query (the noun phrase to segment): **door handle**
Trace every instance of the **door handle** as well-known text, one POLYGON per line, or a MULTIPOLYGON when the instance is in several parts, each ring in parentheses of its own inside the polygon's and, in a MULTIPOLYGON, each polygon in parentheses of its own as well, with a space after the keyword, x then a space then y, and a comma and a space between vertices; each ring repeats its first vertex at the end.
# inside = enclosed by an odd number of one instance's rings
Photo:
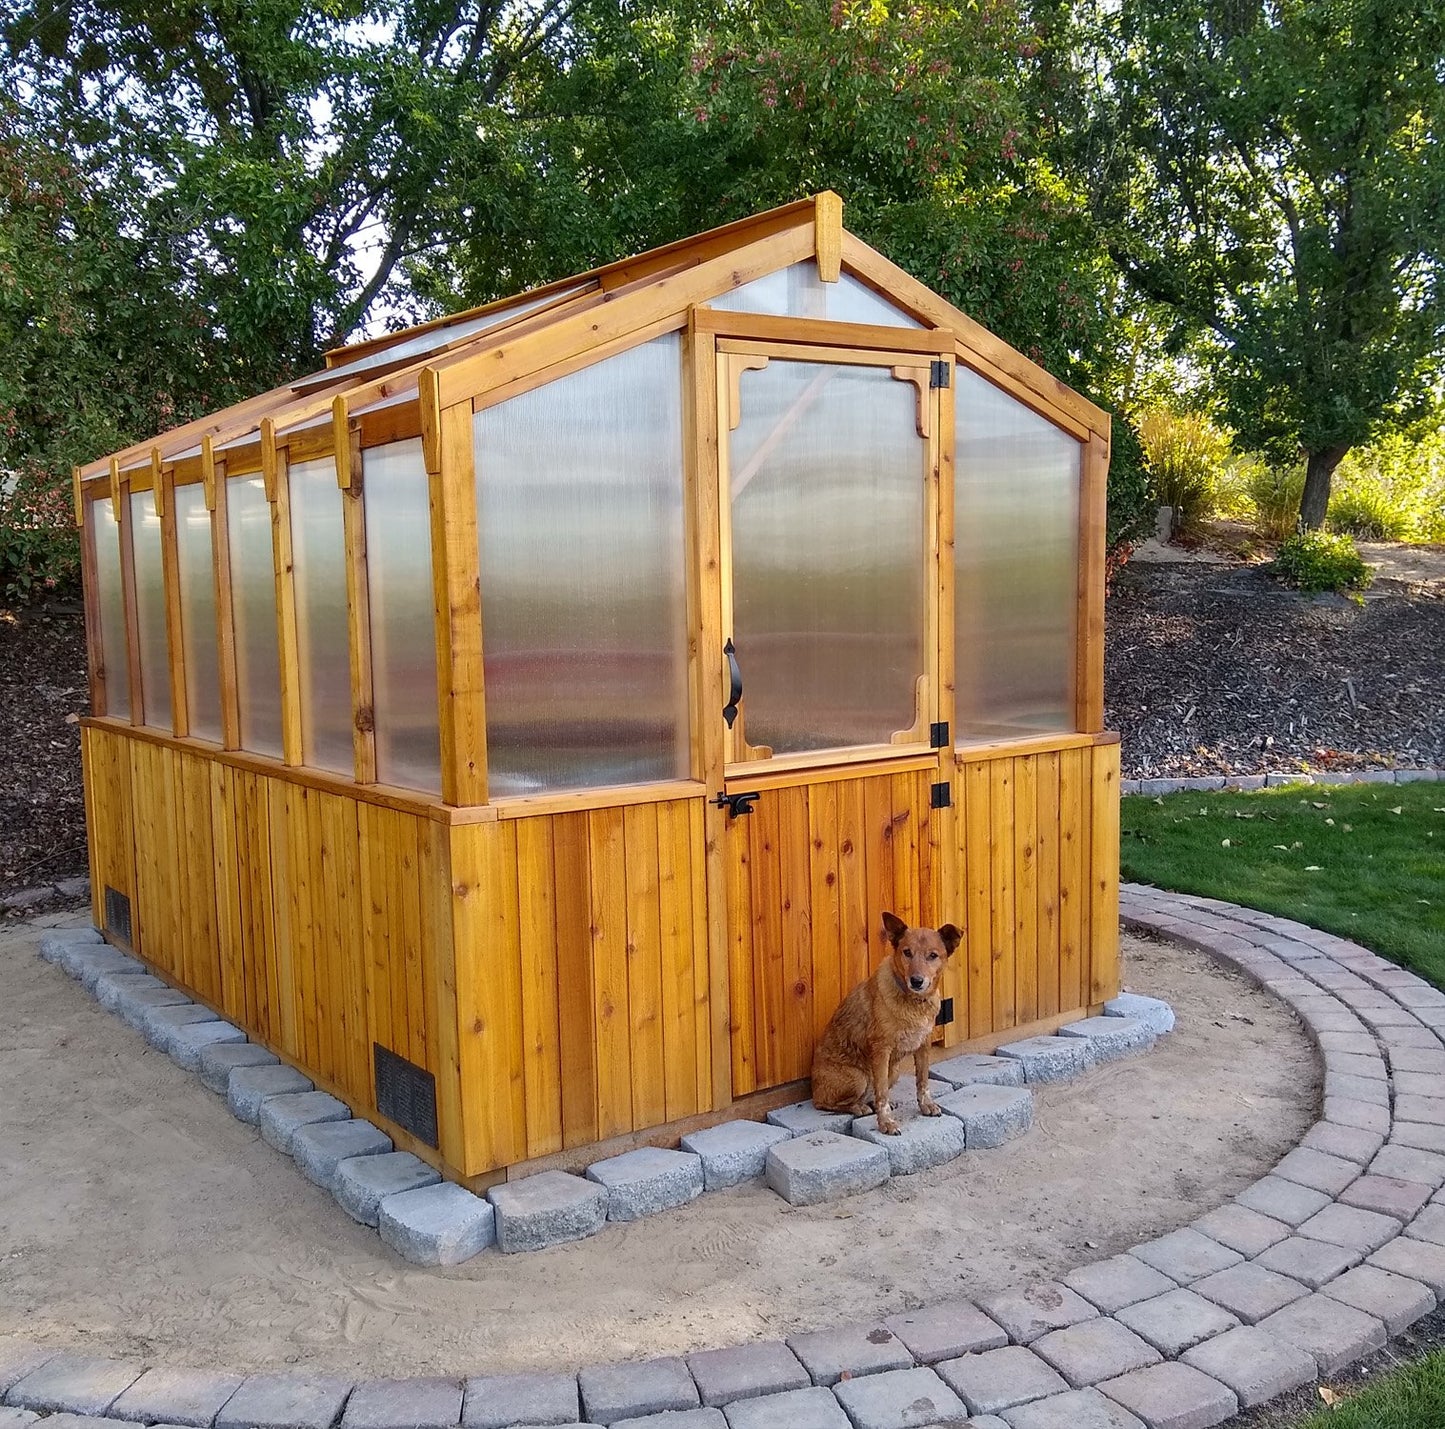
POLYGON ((734 725, 738 712, 738 705, 743 693, 743 684, 742 675, 733 640, 729 638, 722 649, 728 661, 730 684, 729 698, 722 711, 723 720, 729 729, 734 725))

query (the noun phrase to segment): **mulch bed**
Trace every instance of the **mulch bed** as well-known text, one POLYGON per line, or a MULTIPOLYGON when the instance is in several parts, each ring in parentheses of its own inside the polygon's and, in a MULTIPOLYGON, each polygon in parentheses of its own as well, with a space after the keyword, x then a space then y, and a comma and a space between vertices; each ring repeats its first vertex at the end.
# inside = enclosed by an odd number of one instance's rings
MULTIPOLYGON (((1375 595, 1362 606, 1334 597, 1309 599, 1283 590, 1256 565, 1127 565, 1116 580, 1109 603, 1105 723, 1122 734, 1124 777, 1165 777, 1391 765, 1445 767, 1445 585, 1375 595)), ((77 718, 87 707, 83 623, 78 606, 0 612, 0 894, 0 898, 86 873, 77 718)), ((43 905, 10 910, 10 916, 29 916, 43 905)))

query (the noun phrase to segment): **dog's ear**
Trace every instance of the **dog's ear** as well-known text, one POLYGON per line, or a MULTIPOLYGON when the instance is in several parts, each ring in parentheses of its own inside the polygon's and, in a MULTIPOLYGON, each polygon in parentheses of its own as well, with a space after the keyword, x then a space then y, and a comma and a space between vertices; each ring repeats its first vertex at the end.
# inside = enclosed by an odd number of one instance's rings
POLYGON ((946 950, 946 955, 952 955, 963 939, 963 932, 953 924, 945 924, 937 930, 946 950))
POLYGON ((885 911, 882 915, 882 921, 885 933, 889 941, 896 946, 898 942, 907 931, 907 924, 892 913, 885 911))

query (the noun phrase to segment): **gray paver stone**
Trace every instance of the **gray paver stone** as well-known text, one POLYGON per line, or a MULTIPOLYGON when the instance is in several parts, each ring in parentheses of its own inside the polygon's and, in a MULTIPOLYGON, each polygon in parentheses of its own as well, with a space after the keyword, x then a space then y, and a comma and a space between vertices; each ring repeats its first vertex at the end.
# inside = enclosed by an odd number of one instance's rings
POLYGON ((1392 1240, 1370 1255, 1365 1263, 1418 1280, 1428 1286, 1438 1299, 1445 1298, 1445 1247, 1404 1235, 1392 1240))
POLYGON ((85 927, 47 929, 39 938, 38 955, 46 961, 55 963, 71 945, 97 945, 103 943, 102 936, 97 929, 85 927))
POLYGON ((355 1157, 383 1154, 393 1150, 391 1138, 370 1123, 358 1117, 345 1120, 313 1123, 298 1127, 291 1138, 291 1154, 298 1167, 309 1180, 326 1190, 332 1190, 336 1169, 342 1161, 355 1157))
POLYGON ((1157 1034, 1145 1023, 1137 1018, 1103 1016, 1081 1019, 1058 1028, 1059 1036, 1082 1038, 1089 1046, 1091 1065, 1100 1065, 1107 1062, 1140 1054, 1152 1048, 1157 1034))
POLYGON ((382 1199, 378 1211, 378 1227, 382 1240, 410 1263, 431 1266, 448 1266, 464 1263, 495 1242, 495 1211, 490 1202, 453 1183, 440 1182, 399 1192, 382 1199))
POLYGON ((1400 1231, 1400 1223, 1395 1218, 1373 1211, 1361 1209, 1336 1203, 1324 1208, 1300 1226, 1300 1234, 1367 1254, 1376 1249, 1400 1231))
POLYGON ((1396 1123, 1391 1130, 1390 1143, 1407 1147, 1421 1149, 1437 1153, 1445 1153, 1445 1127, 1434 1126, 1416 1123, 1396 1123))
POLYGON ((1296 1235, 1270 1248, 1255 1258, 1255 1264, 1296 1280, 1310 1288, 1316 1290, 1363 1259, 1363 1252, 1296 1235))
MULTIPOLYGON (((0 1407, 0 1429, 28 1429, 29 1425, 37 1421, 39 1416, 34 1411, 5 1407, 0 1407)), ((845 1416, 844 1421, 845 1427, 847 1422, 845 1416)), ((91 1421, 92 1425, 99 1421, 91 1421)))
POLYGON ((1382 1145, 1382 1137, 1377 1133, 1327 1122, 1317 1122, 1301 1140, 1301 1146, 1353 1161, 1360 1166, 1366 1165, 1382 1145))
POLYGON ((962 1121, 953 1116, 926 1117, 917 1115, 902 1121, 898 1135, 887 1135, 879 1130, 876 1115, 857 1118, 852 1125, 852 1135, 881 1147, 887 1153, 891 1175, 897 1176, 909 1175, 952 1161, 965 1150, 965 1127, 962 1121))
POLYGON ((1267 1175, 1254 1182, 1235 1197, 1234 1202, 1296 1228, 1331 1202, 1326 1194, 1303 1187, 1279 1177, 1267 1175))
POLYGON ((1239 1253, 1192 1229, 1186 1228, 1134 1247, 1131 1253, 1180 1284, 1186 1284, 1241 1261, 1243 1257, 1239 1253))
POLYGON ((1327 1097, 1324 1102, 1324 1120, 1328 1122, 1375 1132, 1384 1135, 1390 1131, 1391 1117, 1388 1108, 1351 1098, 1327 1097))
POLYGON ((1197 1218, 1192 1225, 1193 1229, 1246 1256, 1253 1256, 1291 1235, 1291 1226, 1235 1203, 1227 1203, 1197 1218))
POLYGON ((438 1378, 413 1378, 364 1382, 357 1385, 348 1399, 342 1420, 342 1429, 449 1429, 459 1423, 462 1403, 462 1386, 458 1380, 438 1378))
POLYGON ((224 1020, 216 1020, 177 1027, 168 1034, 166 1052, 184 1071, 199 1072, 201 1054, 207 1047, 220 1044, 236 1044, 248 1042, 247 1035, 243 1030, 224 1020))
POLYGON ((462 1424, 468 1429, 508 1429, 515 1425, 555 1425, 576 1423, 579 1416, 578 1382, 574 1376, 559 1374, 514 1374, 470 1378, 465 1382, 462 1424))
POLYGON ((997 1055, 1019 1061, 1024 1070, 1025 1083, 1044 1084, 1070 1081, 1088 1069, 1091 1063, 1087 1039, 1040 1036, 1002 1045, 996 1049, 997 1055))
MULTIPOLYGON (((30 1422, 42 1425, 47 1429, 133 1429, 133 1423, 106 1416, 91 1416, 66 1412, 62 1412, 38 1418, 32 1414, 30 1422)), ((29 1413, 29 1411, 16 1411, 10 1410, 5 1413, 29 1413)), ((171 1426, 162 1425, 155 1429, 171 1429, 171 1426)))
POLYGON ((684 1205, 703 1193, 704 1175, 701 1157, 688 1151, 675 1151, 653 1147, 642 1147, 593 1164, 586 1169, 587 1178, 603 1186, 607 1193, 607 1215, 609 1220, 623 1222, 632 1221, 684 1205))
POLYGON ((1424 1208, 1405 1228, 1407 1234, 1413 1238, 1429 1241, 1437 1245, 1445 1246, 1445 1206, 1433 1204, 1424 1208))
POLYGON ((1046 1334, 1032 1343, 1032 1350, 1062 1374, 1071 1387, 1079 1389, 1160 1361, 1159 1352, 1117 1319, 1098 1318, 1046 1334))
POLYGON ((697 1408, 700 1404, 699 1393, 683 1359, 676 1357, 663 1357, 647 1361, 593 1366, 580 1370, 578 1377, 583 1412, 588 1419, 602 1425, 609 1425, 617 1421, 670 1411, 697 1408))
POLYGON ((701 1157, 705 1189, 711 1192, 762 1177, 768 1148, 792 1135, 786 1128, 747 1120, 735 1120, 682 1136, 680 1144, 683 1149, 701 1157))
POLYGON ((1111 1314, 1124 1307, 1150 1298, 1175 1288, 1175 1281, 1126 1253, 1077 1268, 1064 1277, 1063 1284, 1080 1295, 1105 1314, 1111 1314))
POLYGON ((569 1173, 552 1170, 492 1188, 487 1195, 495 1210, 497 1244, 503 1252, 519 1252, 544 1248, 549 1245, 583 1238, 598 1232, 606 1221, 606 1192, 601 1186, 569 1173))
MULTIPOLYGON (((1142 1421, 1092 1387, 1054 1396, 1006 1411, 1003 1421, 1011 1429, 1143 1429, 1142 1421)), ((971 1420, 970 1425, 976 1425, 981 1421, 971 1420)))
POLYGON ((808 1372, 813 1383, 822 1386, 833 1386, 845 1376, 860 1376, 907 1368, 912 1364, 912 1358, 904 1344, 883 1324, 875 1321, 842 1325, 789 1337, 787 1344, 808 1372))
POLYGON ((168 985, 162 980, 144 972, 131 972, 127 970, 104 973, 98 977, 92 991, 100 1005, 113 1013, 126 994, 145 990, 165 989, 168 985))
MULTIPOLYGON (((353 1157, 338 1162, 333 1178, 332 1192, 338 1204, 357 1222, 377 1227, 382 1202, 392 1195, 438 1184, 441 1178, 436 1170, 411 1153, 394 1151, 353 1157)), ((269 1115, 273 1102, 263 1107, 263 1136, 265 1119, 269 1115)))
POLYGON ((1417 1280, 1370 1265, 1362 1265, 1349 1271, 1325 1287, 1323 1293, 1383 1321, 1389 1334, 1396 1335, 1423 1316, 1432 1312, 1437 1304, 1435 1293, 1417 1280))
POLYGON ((223 1097, 227 1094, 229 1078, 233 1069, 243 1067, 275 1066, 280 1064, 276 1055, 258 1044, 247 1042, 217 1044, 202 1049, 200 1056, 199 1073, 204 1086, 223 1097))
POLYGON ((171 1006, 175 1007, 192 1005, 190 999, 177 989, 163 985, 156 988, 142 987, 134 989, 124 989, 117 998, 113 1010, 127 1025, 139 1032, 143 1032, 143 1020, 150 1010, 157 1007, 171 1006))
POLYGON ((1173 1358, 1189 1347, 1239 1324, 1239 1320, 1231 1313, 1191 1290, 1178 1288, 1151 1299, 1117 1311, 1117 1318, 1162 1353, 1173 1358))
POLYGON ((1312 1356, 1321 1374, 1332 1375, 1367 1354, 1384 1346, 1388 1334, 1382 1321, 1323 1293, 1315 1293, 1288 1306, 1261 1322, 1259 1328, 1265 1333, 1294 1345, 1312 1356))
POLYGON ((347 1105, 329 1094, 318 1090, 313 1090, 268 1098, 262 1103, 258 1123, 262 1138, 277 1150, 290 1155, 295 1134, 302 1126, 351 1119, 352 1113, 347 1105))
POLYGON ((115 1400, 108 1412, 114 1418, 140 1422, 209 1427, 243 1381, 241 1375, 186 1369, 151 1368, 115 1400))
POLYGON ((714 1408, 695 1408, 686 1410, 671 1411, 614 1421, 615 1429, 727 1429, 727 1422, 722 1412, 714 1408))
POLYGON ((850 1422, 831 1391, 817 1386, 754 1399, 735 1401, 729 1404, 724 1411, 730 1429, 851 1429, 850 1422))
POLYGON ((1018 1405, 1067 1391, 1069 1387, 1058 1373, 1029 1349, 1012 1344, 1006 1347, 941 1362, 935 1368, 944 1380, 963 1400, 972 1414, 998 1413, 1018 1405))
POLYGON ((858 1138, 822 1131, 792 1138, 769 1149, 765 1165, 765 1178, 769 1186, 792 1205, 810 1205, 872 1189, 889 1178, 889 1158, 882 1149, 858 1138))
POLYGON ((1232 1416, 1238 1409, 1237 1397, 1231 1389, 1199 1370, 1179 1361, 1172 1361, 1138 1370, 1099 1386, 1102 1392, 1131 1411, 1150 1429, 1208 1429, 1232 1416))
POLYGON ((883 1322, 902 1342, 917 1362, 928 1365, 965 1354, 1004 1346, 1008 1342, 1005 1332, 969 1301, 959 1299, 932 1303, 917 1310, 900 1313, 883 1322))
POLYGON ((1272 1170, 1274 1175, 1335 1197, 1360 1175, 1360 1170, 1356 1163, 1306 1148, 1296 1147, 1284 1156, 1272 1170))
POLYGON ((941 1096, 938 1102, 946 1114, 962 1122, 967 1150, 995 1148, 1027 1132, 1033 1124, 1033 1096, 1027 1087, 982 1084, 961 1088, 941 1096))
POLYGON ((284 1064, 239 1067, 230 1075, 227 1091, 227 1103, 234 1116, 252 1125, 258 1124, 262 1105, 270 1098, 285 1095, 294 1095, 313 1090, 313 1083, 296 1069, 284 1064))
POLYGON ((0 1341, 0 1397, 4 1396, 10 1387, 55 1357, 57 1352, 23 1340, 8 1338, 0 1341))
POLYGON ((1184 1363, 1227 1385, 1235 1394, 1242 1409, 1265 1403, 1277 1395, 1312 1382, 1319 1373, 1313 1356, 1289 1342, 1267 1334, 1252 1326, 1242 1326, 1203 1343, 1185 1352, 1182 1357, 1184 1363))
POLYGON ((811 1383, 809 1374, 792 1350, 781 1341, 767 1341, 697 1352, 687 1356, 687 1365, 697 1386, 703 1405, 722 1406, 737 1400, 777 1394, 808 1387, 811 1383))
POLYGON ((824 1112, 815 1107, 811 1101, 804 1101, 778 1108, 766 1114, 768 1123, 786 1130, 794 1137, 807 1135, 817 1131, 829 1131, 846 1134, 849 1130, 854 1117, 850 1112, 824 1112))
POLYGON ((1045 1333, 1097 1317, 1098 1312, 1089 1302, 1060 1282, 1039 1281, 1006 1289, 979 1299, 980 1308, 1003 1328, 1016 1345, 1027 1345, 1045 1333))
POLYGON ((1174 1009, 1164 1000, 1132 993, 1122 993, 1104 1004, 1104 1015, 1110 1017, 1130 1018, 1141 1021, 1155 1033, 1156 1037, 1171 1032, 1175 1024, 1174 1009))
POLYGON ((57 1411, 85 1415, 104 1415, 118 1396, 141 1376, 144 1366, 134 1363, 67 1353, 53 1356, 12 1385, 5 1396, 7 1404, 44 1413, 57 1411))
POLYGON ((907 1368, 840 1383, 833 1391, 856 1429, 922 1429, 948 1421, 961 1419, 966 1412, 964 1405, 952 1389, 931 1368, 907 1368))
MULTIPOLYGON (((891 1108, 902 1116, 916 1116, 919 1111, 916 1081, 913 1071, 909 1071, 906 1075, 900 1076, 889 1090, 889 1101, 891 1108)), ((927 1085, 927 1093, 936 1099, 940 1096, 953 1089, 950 1083, 930 1076, 927 1085)))
POLYGON ((216 1429, 328 1429, 337 1423, 353 1385, 352 1381, 331 1376, 277 1373, 248 1376, 216 1418, 216 1429))
POLYGON ((1430 1198, 1433 1187, 1416 1182, 1388 1176, 1370 1174, 1359 1178, 1344 1190, 1338 1198, 1340 1203, 1393 1217, 1403 1222, 1412 1219, 1430 1198))
POLYGON ((1194 1283, 1193 1289, 1201 1296, 1221 1306, 1246 1324, 1253 1324, 1307 1294, 1309 1289, 1302 1283, 1255 1262, 1247 1262, 1219 1272, 1194 1283))
POLYGON ((140 975, 145 973, 145 968, 138 960, 114 948, 104 945, 82 945, 74 946, 63 958, 62 965, 89 990, 93 992, 98 978, 104 974, 140 975))
POLYGON ((976 1085, 1022 1085, 1024 1078, 1023 1067, 1018 1061, 984 1054, 963 1054, 932 1064, 931 1075, 956 1087, 976 1085))
POLYGON ((220 1021, 210 1009, 194 1003, 180 1004, 152 1006, 146 1009, 141 1018, 138 1029, 150 1044, 159 1051, 169 1054, 175 1031, 180 1027, 205 1022, 220 1021))

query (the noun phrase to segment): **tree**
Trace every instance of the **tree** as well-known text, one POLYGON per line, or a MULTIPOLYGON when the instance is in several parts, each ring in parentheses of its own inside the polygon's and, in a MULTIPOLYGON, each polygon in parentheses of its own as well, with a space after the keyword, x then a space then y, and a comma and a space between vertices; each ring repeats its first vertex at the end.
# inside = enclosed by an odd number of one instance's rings
POLYGON ((1301 517, 1307 527, 1322 525, 1336 465, 1351 448, 1417 418, 1438 396, 1445 349, 1445 6, 1436 0, 1129 0, 1088 10, 1081 60, 1093 79, 1091 101, 1070 142, 1091 185, 1097 221, 1110 253, 1137 290, 1205 329, 1213 338, 1216 383, 1228 421, 1244 441, 1284 459, 1308 458, 1301 517))

